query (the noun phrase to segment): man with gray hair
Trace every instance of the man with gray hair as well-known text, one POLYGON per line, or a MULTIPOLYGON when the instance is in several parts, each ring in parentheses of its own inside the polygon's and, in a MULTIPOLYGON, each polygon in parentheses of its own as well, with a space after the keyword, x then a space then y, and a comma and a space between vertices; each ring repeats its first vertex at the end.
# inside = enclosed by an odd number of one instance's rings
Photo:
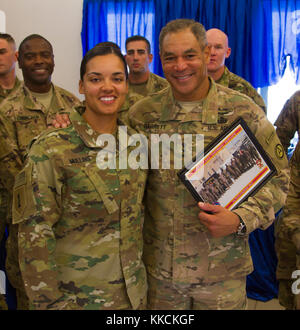
POLYGON ((225 60, 229 57, 231 53, 231 49, 228 44, 228 38, 226 34, 222 31, 215 28, 206 31, 207 40, 209 45, 211 49, 210 61, 207 66, 208 70, 208 74, 214 79, 216 83, 220 84, 227 87, 238 91, 250 97, 254 102, 260 106, 266 114, 266 107, 263 99, 250 83, 241 77, 229 71, 225 64, 225 60))
MULTIPOLYGON (((183 138, 184 134, 203 134, 205 147, 214 140, 240 116, 244 119, 274 163, 277 173, 263 188, 256 192, 255 198, 250 198, 232 212, 221 206, 204 203, 197 204, 190 193, 177 177, 177 171, 174 167, 174 154, 171 149, 171 169, 150 169, 146 190, 144 236, 144 260, 148 273, 148 309, 245 309, 247 305, 246 292, 246 276, 253 271, 253 267, 248 242, 248 235, 257 228, 265 229, 273 222, 276 213, 284 204, 288 187, 288 163, 273 127, 259 107, 247 97, 233 90, 215 83, 213 79, 208 76, 207 69, 210 59, 210 48, 207 44, 205 28, 199 23, 188 19, 179 19, 170 22, 162 29, 159 40, 161 60, 165 76, 170 86, 154 95, 146 97, 133 105, 128 114, 130 125, 147 136, 149 142, 151 134, 179 134, 183 138)), ((163 163, 161 154, 159 162, 163 163)))

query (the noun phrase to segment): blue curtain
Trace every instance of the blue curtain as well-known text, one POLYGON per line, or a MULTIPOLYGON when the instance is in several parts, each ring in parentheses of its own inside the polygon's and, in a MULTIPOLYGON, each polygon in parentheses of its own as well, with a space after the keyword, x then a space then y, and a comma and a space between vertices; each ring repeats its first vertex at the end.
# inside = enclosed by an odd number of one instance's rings
POLYGON ((263 87, 275 84, 280 80, 284 73, 286 66, 286 57, 290 55, 290 68, 294 74, 295 81, 298 85, 300 82, 300 71, 299 73, 300 64, 300 0, 259 0, 254 10, 256 14, 255 24, 252 24, 252 37, 251 42, 252 46, 251 50, 252 66, 250 80, 254 85, 263 87))
POLYGON ((163 76, 159 55, 158 38, 161 29, 168 21, 178 18, 192 18, 202 23, 208 29, 215 27, 224 31, 229 37, 229 41, 232 52, 226 63, 230 70, 251 82, 254 87, 264 87, 277 83, 283 75, 286 65, 286 56, 291 55, 290 67, 294 74, 296 83, 300 83, 300 44, 299 40, 300 20, 300 0, 182 0, 178 1, 174 0, 84 0, 83 6, 82 37, 83 55, 89 49, 99 42, 108 40, 116 42, 125 52, 125 41, 127 37, 136 34, 144 35, 151 43, 154 56, 152 71, 163 76))
MULTIPOLYGON (((144 36, 152 43, 154 32, 154 28, 155 24, 154 19, 154 0, 85 0, 83 4, 83 15, 81 37, 82 43, 83 55, 90 49, 98 43, 104 41, 112 41, 118 44, 121 48, 123 53, 125 53, 125 42, 127 38, 133 35, 140 35, 144 36)), ((154 61, 150 66, 150 70, 153 71, 154 61)))

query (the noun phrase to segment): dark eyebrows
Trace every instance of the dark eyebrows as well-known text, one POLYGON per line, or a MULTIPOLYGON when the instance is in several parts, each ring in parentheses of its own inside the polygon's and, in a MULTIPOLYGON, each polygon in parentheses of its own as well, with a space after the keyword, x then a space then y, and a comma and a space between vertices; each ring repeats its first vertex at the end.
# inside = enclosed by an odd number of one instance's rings
MULTIPOLYGON (((99 72, 91 72, 87 73, 87 76, 94 75, 98 76, 102 76, 103 75, 99 72)), ((111 75, 115 76, 120 75, 125 75, 125 73, 123 72, 115 72, 111 75)))
POLYGON ((195 53, 198 51, 192 48, 191 48, 189 49, 185 51, 184 50, 184 54, 191 53, 195 53))
POLYGON ((144 48, 140 49, 130 49, 132 48, 128 49, 127 53, 130 53, 128 52, 132 53, 136 51, 139 52, 147 52, 147 49, 142 49, 144 48))
POLYGON ((163 57, 173 56, 175 54, 171 52, 164 52, 163 55, 163 57))
MULTIPOLYGON (((196 50, 192 48, 186 50, 185 49, 184 54, 197 53, 197 50, 196 50)), ((171 52, 167 52, 167 51, 163 53, 163 57, 174 56, 175 56, 175 54, 171 52)))

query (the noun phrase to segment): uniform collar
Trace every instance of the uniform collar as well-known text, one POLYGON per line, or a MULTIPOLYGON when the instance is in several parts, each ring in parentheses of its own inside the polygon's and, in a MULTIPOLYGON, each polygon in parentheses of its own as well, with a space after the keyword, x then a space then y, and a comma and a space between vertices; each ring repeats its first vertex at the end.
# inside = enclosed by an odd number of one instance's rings
POLYGON ((229 83, 229 76, 230 72, 226 66, 223 67, 225 67, 224 71, 222 75, 216 82, 217 83, 222 85, 228 87, 229 83))
POLYGON ((19 77, 15 77, 15 82, 13 88, 9 90, 7 90, 3 89, 0 85, 0 97, 5 98, 10 94, 17 90, 20 86, 21 85, 21 81, 17 78, 19 77))
MULTIPOLYGON (((26 87, 24 83, 22 83, 22 86, 25 97, 24 102, 24 107, 30 110, 36 110, 44 112, 46 112, 46 110, 36 99, 32 94, 30 90, 26 87)), ((54 84, 51 84, 53 89, 53 95, 49 112, 54 113, 64 110, 64 104, 61 96, 57 88, 54 84)))
MULTIPOLYGON (((97 140, 100 134, 92 129, 92 128, 86 121, 82 116, 85 110, 84 102, 81 106, 76 107, 72 108, 70 115, 70 119, 75 129, 86 146, 90 148, 96 148, 101 149, 104 147, 98 147, 97 140)), ((117 142, 119 139, 119 135, 121 129, 122 131, 122 138, 125 134, 127 142, 131 135, 137 133, 133 129, 125 125, 122 121, 118 119, 117 122, 117 130, 116 134, 113 134, 117 142)), ((118 150, 120 151, 124 150, 128 147, 126 143, 118 146, 118 150)), ((116 150, 112 148, 110 151, 110 144, 105 145, 105 150, 109 152, 113 152, 116 150)))
MULTIPOLYGON (((208 77, 210 84, 209 90, 207 96, 203 101, 202 118, 202 122, 205 124, 216 124, 218 120, 218 95, 216 85, 212 78, 208 77)), ((172 91, 171 87, 168 87, 165 95, 162 100, 162 110, 160 120, 163 121, 176 120, 176 117, 181 108, 180 104, 175 100, 172 91)))

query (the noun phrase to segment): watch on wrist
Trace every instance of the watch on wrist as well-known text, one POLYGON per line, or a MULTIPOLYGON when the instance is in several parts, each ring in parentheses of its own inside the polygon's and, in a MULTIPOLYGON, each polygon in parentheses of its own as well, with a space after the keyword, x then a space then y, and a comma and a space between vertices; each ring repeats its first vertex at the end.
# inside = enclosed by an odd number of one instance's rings
POLYGON ((244 222, 241 218, 242 217, 238 216, 240 221, 239 225, 237 229, 236 234, 239 236, 244 236, 246 232, 246 226, 244 222))

